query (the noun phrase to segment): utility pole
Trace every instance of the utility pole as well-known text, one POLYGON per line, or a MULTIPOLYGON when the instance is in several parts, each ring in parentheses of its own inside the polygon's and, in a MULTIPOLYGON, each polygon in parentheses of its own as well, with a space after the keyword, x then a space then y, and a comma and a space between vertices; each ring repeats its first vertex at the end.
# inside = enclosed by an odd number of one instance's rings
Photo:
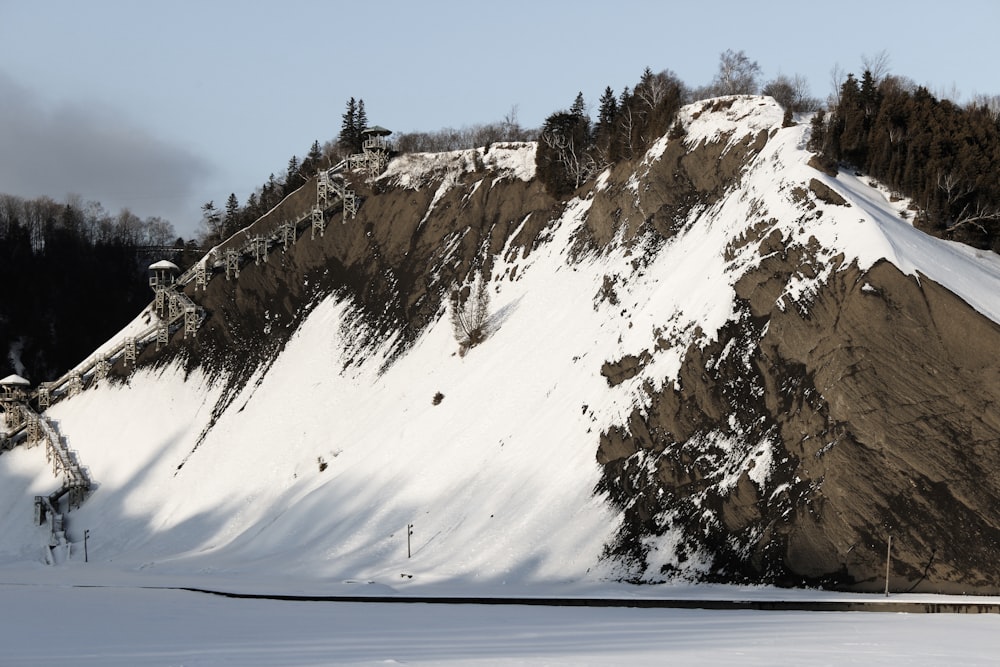
POLYGON ((886 564, 885 581, 885 596, 888 597, 889 595, 889 575, 890 567, 891 547, 892 537, 893 536, 889 535, 887 546, 886 564))
POLYGON ((413 524, 407 524, 407 554, 408 560, 411 556, 411 537, 413 533, 413 524))
POLYGON ((88 547, 89 529, 84 530, 84 541, 85 559, 85 563, 89 563, 88 547))

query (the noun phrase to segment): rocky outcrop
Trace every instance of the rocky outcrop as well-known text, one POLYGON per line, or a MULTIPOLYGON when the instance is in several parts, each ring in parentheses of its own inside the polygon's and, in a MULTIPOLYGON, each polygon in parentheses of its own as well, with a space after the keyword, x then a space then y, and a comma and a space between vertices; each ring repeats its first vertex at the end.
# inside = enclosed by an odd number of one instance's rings
MULTIPOLYGON (((337 292, 352 303, 359 321, 354 337, 363 330, 373 343, 397 334, 402 350, 441 310, 452 285, 465 281, 473 271, 491 272, 493 258, 511 242, 518 252, 529 252, 544 224, 551 220, 554 202, 540 183, 520 180, 483 165, 484 157, 480 148, 477 167, 458 173, 434 174, 419 189, 381 180, 366 182, 361 175, 347 176, 361 203, 356 217, 345 220, 339 212, 334 213, 323 236, 312 239, 307 229, 287 251, 273 246, 265 263, 244 263, 238 280, 228 280, 217 274, 203 293, 195 293, 193 283, 186 290, 208 315, 197 337, 161 351, 146 348, 142 362, 153 363, 171 358, 179 349, 191 366, 200 365, 239 384, 272 359, 322 296, 337 292)), ((268 214, 269 218, 295 220, 310 210, 315 198, 315 181, 311 181, 268 214)), ((504 151, 504 144, 496 144, 492 151, 504 151)))
POLYGON ((656 573, 648 570, 649 535, 675 534, 678 554, 700 553, 710 561, 705 579, 763 581, 786 585, 813 584, 862 590, 883 590, 888 537, 892 537, 890 589, 935 592, 994 592, 1000 588, 1000 414, 1000 374, 991 352, 1000 341, 1000 328, 938 284, 906 276, 885 261, 864 272, 850 266, 834 273, 805 310, 779 307, 781 287, 808 262, 809 252, 800 248, 774 255, 774 239, 763 239, 760 252, 769 258, 736 285, 744 318, 728 328, 718 343, 688 349, 679 386, 652 395, 651 407, 603 435, 597 459, 606 467, 603 487, 625 508, 626 526, 616 547, 619 557, 633 560, 643 580, 668 577, 684 560, 673 561, 656 573))

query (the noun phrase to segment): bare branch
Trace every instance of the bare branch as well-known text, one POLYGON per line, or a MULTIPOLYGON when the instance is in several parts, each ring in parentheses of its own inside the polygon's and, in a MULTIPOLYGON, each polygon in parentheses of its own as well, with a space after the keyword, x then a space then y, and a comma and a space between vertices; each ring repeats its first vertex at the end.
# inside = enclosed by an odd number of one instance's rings
POLYGON ((889 73, 890 69, 890 58, 888 52, 884 49, 871 56, 866 54, 862 56, 862 64, 864 69, 870 72, 876 84, 880 84, 889 73))
POLYGON ((967 204, 956 218, 955 222, 948 227, 949 231, 957 229, 964 226, 972 226, 984 233, 988 233, 983 223, 1000 221, 1000 207, 994 206, 985 206, 978 202, 974 206, 967 204))

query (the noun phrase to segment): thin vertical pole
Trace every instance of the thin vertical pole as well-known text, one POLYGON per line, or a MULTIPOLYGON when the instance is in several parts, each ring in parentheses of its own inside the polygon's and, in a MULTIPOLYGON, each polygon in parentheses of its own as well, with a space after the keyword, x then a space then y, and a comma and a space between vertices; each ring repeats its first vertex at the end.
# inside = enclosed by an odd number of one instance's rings
POLYGON ((407 554, 408 560, 411 556, 411 539, 413 524, 407 524, 407 554))
POLYGON ((88 547, 89 529, 84 531, 84 539, 85 559, 85 563, 89 563, 88 547))
POLYGON ((889 573, 890 569, 891 547, 892 538, 890 534, 888 539, 887 548, 886 562, 885 585, 885 596, 888 597, 889 595, 889 573))

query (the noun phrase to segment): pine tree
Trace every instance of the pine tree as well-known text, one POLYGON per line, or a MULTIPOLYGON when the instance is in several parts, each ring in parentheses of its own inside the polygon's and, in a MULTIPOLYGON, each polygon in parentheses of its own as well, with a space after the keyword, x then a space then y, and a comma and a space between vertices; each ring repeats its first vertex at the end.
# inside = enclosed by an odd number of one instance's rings
POLYGON ((237 231, 241 227, 240 220, 240 208, 238 200, 235 193, 231 193, 228 198, 226 203, 225 212, 224 229, 227 236, 237 231))
POLYGON ((355 118, 357 150, 360 151, 362 147, 363 137, 365 131, 368 127, 368 122, 363 99, 358 99, 356 120, 355 118))
POLYGON ((618 111, 618 103, 611 87, 607 86, 599 101, 599 107, 597 129, 599 136, 611 128, 618 111))
POLYGON ((317 165, 322 158, 322 150, 320 144, 318 140, 314 140, 307 157, 307 159, 317 165))
POLYGON ((239 202, 235 193, 231 193, 227 199, 226 208, 226 214, 227 218, 234 218, 239 212, 239 202))
POLYGON ((603 158, 607 161, 616 161, 619 152, 615 149, 615 123, 618 113, 618 103, 612 88, 608 85, 600 99, 597 124, 594 130, 594 142, 603 158))
POLYGON ((824 109, 820 109, 813 116, 810 122, 810 135, 808 143, 808 149, 817 153, 821 153, 825 150, 826 138, 826 117, 824 109))
POLYGON ((356 98, 352 97, 348 101, 346 110, 342 117, 342 125, 338 143, 343 150, 349 153, 356 152, 355 148, 359 134, 357 127, 357 118, 358 112, 356 98))
POLYGON ((862 169, 867 162, 867 151, 866 118, 859 85, 852 74, 848 74, 847 78, 841 88, 841 101, 836 113, 842 159, 862 169))
POLYGON ((256 193, 251 193, 248 197, 245 209, 248 215, 252 219, 257 219, 260 215, 260 207, 256 193))
POLYGON ((306 157, 303 161, 300 168, 300 172, 307 176, 307 177, 319 170, 323 155, 320 145, 318 140, 314 140, 306 157))
POLYGON ((304 184, 305 180, 301 173, 301 171, 297 157, 294 154, 290 159, 288 164, 286 177, 283 191, 286 196, 300 187, 304 184))
POLYGON ((202 214, 201 226, 205 245, 213 245, 221 239, 223 233, 222 218, 221 214, 215 206, 214 201, 210 200, 201 206, 202 214))

